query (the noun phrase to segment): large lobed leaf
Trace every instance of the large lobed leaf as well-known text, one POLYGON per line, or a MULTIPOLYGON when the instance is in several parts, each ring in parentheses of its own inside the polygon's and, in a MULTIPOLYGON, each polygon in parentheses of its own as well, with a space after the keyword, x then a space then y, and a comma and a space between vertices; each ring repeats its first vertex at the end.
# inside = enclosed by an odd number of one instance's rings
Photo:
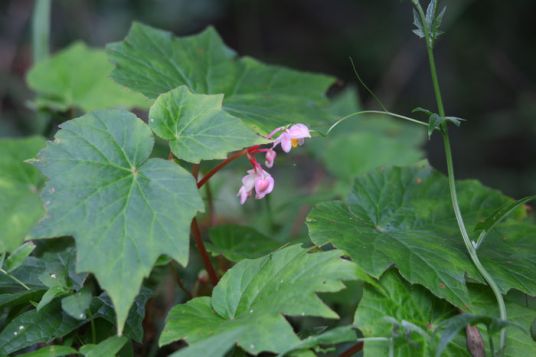
POLYGON ((0 253, 13 251, 20 245, 33 226, 42 216, 44 212, 38 193, 44 182, 44 178, 37 169, 23 161, 33 158, 45 144, 45 140, 41 136, 22 139, 0 139, 0 243, 0 253))
POLYGON ((28 84, 38 95, 36 106, 50 108, 56 110, 66 110, 72 107, 77 107, 87 112, 98 109, 114 108, 115 107, 130 108, 134 107, 147 108, 150 102, 147 98, 114 82, 110 77, 113 66, 109 63, 103 50, 89 48, 80 41, 57 53, 52 57, 37 64, 29 71, 27 78, 28 84))
POLYGON ((302 122, 314 128, 324 128, 330 116, 321 107, 326 103, 325 92, 334 80, 330 77, 296 71, 281 67, 267 65, 248 57, 238 58, 234 51, 227 47, 214 29, 210 27, 199 34, 186 37, 176 38, 171 33, 155 29, 135 22, 124 41, 108 45, 108 55, 116 67, 111 75, 116 81, 151 98, 155 98, 162 94, 182 85, 187 86, 192 92, 200 94, 224 94, 224 109, 231 114, 243 120, 265 134, 277 127, 294 122, 302 122))
POLYGON ((226 158, 228 152, 266 142, 262 138, 254 133, 237 118, 222 110, 223 95, 214 95, 194 94, 185 86, 181 86, 159 96, 149 111, 149 122, 152 129, 158 136, 168 141, 172 152, 177 157, 189 162, 198 163, 202 160, 222 159, 226 158))
MULTIPOLYGON (((401 357, 405 356, 409 357, 418 355, 427 356, 432 356, 439 340, 433 336, 434 330, 441 321, 455 314, 456 310, 451 305, 437 298, 420 286, 411 285, 404 281, 396 271, 392 269, 383 274, 379 282, 380 288, 376 288, 370 285, 365 285, 363 297, 358 306, 355 316, 354 323, 363 333, 364 337, 385 337, 394 339, 393 344, 394 356, 401 357), (424 336, 412 330, 403 326, 415 326, 423 332, 424 336)), ((389 349, 389 341, 371 341, 364 344, 364 356, 387 356, 389 349)), ((463 345, 463 340, 451 344, 445 352, 444 356, 469 356, 463 345)))
POLYGON ((46 217, 33 231, 34 238, 45 238, 72 235, 75 239, 78 253, 77 260, 77 271, 92 272, 110 296, 117 314, 118 333, 121 332, 130 307, 141 285, 143 278, 147 276, 159 255, 166 254, 185 266, 188 260, 190 222, 195 213, 202 210, 203 206, 192 176, 185 170, 169 161, 158 159, 148 159, 153 147, 154 140, 149 127, 131 113, 115 110, 94 112, 64 123, 54 139, 39 155, 36 164, 49 179, 42 193, 46 208, 46 217))
MULTIPOLYGON (((403 277, 412 283, 421 284, 438 296, 444 298, 465 311, 470 310, 471 304, 466 285, 466 276, 477 281, 483 281, 472 264, 466 251, 452 211, 446 177, 424 164, 420 164, 413 167, 378 169, 355 180, 352 192, 346 201, 327 202, 317 205, 308 217, 308 226, 311 239, 318 245, 330 243, 345 251, 369 274, 378 277, 392 265, 396 266, 403 277)), ((533 277, 536 270, 536 225, 512 219, 497 226, 478 251, 481 261, 495 279, 503 293, 513 288, 532 295, 536 294, 536 281, 533 277)), ((474 181, 463 181, 458 183, 460 205, 468 227, 473 227, 500 207, 512 200, 493 190, 487 188, 474 181)))
POLYGON ((309 254, 307 250, 295 245, 280 250, 264 257, 252 260, 242 260, 226 273, 214 290, 212 298, 204 297, 194 299, 185 304, 174 307, 170 313, 159 344, 165 344, 181 339, 194 344, 240 328, 240 333, 229 336, 249 353, 257 354, 263 351, 283 352, 299 344, 300 340, 294 333, 291 326, 282 315, 301 316, 309 315, 336 319, 336 314, 323 303, 315 294, 319 292, 335 292, 344 288, 343 280, 356 280, 356 266, 351 262, 340 258, 341 252, 337 251, 322 252, 309 254))

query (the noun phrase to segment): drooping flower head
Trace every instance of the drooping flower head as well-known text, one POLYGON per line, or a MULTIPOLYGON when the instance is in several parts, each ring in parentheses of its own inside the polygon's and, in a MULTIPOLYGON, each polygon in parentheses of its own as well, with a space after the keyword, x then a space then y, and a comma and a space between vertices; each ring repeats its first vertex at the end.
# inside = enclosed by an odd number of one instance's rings
POLYGON ((309 130, 305 124, 295 124, 288 127, 279 127, 272 131, 266 138, 272 140, 272 148, 261 148, 260 145, 253 146, 247 149, 247 157, 254 169, 247 170, 247 175, 242 178, 242 185, 237 194, 240 198, 240 203, 243 205, 255 190, 255 199, 261 199, 272 192, 274 187, 275 182, 272 176, 262 168, 255 158, 255 153, 265 153, 265 165, 269 168, 273 167, 277 154, 274 149, 279 145, 281 145, 282 150, 288 153, 291 149, 303 144, 305 138, 311 138, 309 130), (273 135, 282 132, 277 138, 273 139, 273 135))
POLYGON ((239 190, 237 196, 241 197, 240 198, 240 203, 243 205, 252 194, 255 189, 255 199, 262 199, 267 195, 272 192, 275 182, 272 176, 264 170, 259 165, 253 169, 247 171, 248 174, 242 178, 242 185, 239 190))

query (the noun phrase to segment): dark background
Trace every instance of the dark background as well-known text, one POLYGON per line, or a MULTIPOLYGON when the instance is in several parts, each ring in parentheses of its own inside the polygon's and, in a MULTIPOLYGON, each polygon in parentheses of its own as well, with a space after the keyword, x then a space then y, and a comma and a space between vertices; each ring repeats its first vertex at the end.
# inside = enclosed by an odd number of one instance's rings
MULTIPOLYGON (((79 38, 95 47, 124 38, 132 20, 136 20, 183 35, 197 32, 210 24, 214 25, 227 43, 241 54, 251 55, 265 61, 306 70, 324 72, 338 77, 342 84, 356 84, 348 58, 353 57, 363 78, 392 111, 408 114, 416 106, 435 108, 423 42, 412 34, 411 1, 385 0, 80 0, 53 0, 52 15, 51 51, 57 51, 79 38)), ((516 197, 536 192, 536 60, 534 15, 536 11, 536 2, 531 0, 452 0, 440 2, 448 5, 443 28, 446 32, 436 44, 438 68, 447 114, 469 119, 462 127, 451 130, 458 178, 473 177, 516 197)), ((35 116, 25 105, 32 95, 24 83, 24 76, 31 65, 30 24, 33 0, 1 0, 0 5, 0 136, 29 135, 28 124, 35 116)), ((429 159, 434 166, 444 170, 441 141, 436 137, 426 145, 429 159)), ((367 108, 377 107, 368 94, 360 88, 363 106, 367 108)))

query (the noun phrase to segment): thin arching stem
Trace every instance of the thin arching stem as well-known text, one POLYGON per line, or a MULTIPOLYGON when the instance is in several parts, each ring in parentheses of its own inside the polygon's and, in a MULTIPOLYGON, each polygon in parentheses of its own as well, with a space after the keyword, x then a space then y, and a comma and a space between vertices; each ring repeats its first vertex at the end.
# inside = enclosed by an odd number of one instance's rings
MULTIPOLYGON (((454 213, 466 248, 474 265, 493 291, 498 304, 501 320, 507 320, 507 313, 503 297, 499 288, 494 280, 481 263, 478 257, 476 250, 471 241, 466 229, 462 214, 459 206, 456 188, 452 154, 447 125, 445 121, 442 126, 442 134, 447 165, 449 189, 454 213)), ((417 10, 423 26, 430 70, 439 116, 445 117, 445 112, 439 84, 433 51, 433 43, 425 21, 425 14, 418 0, 412 0, 417 10)), ((503 351, 506 343, 506 330, 502 328, 500 336, 500 350, 503 351)))
POLYGON ((360 111, 349 114, 337 120, 335 123, 331 125, 326 134, 328 134, 337 126, 341 123, 350 118, 362 115, 371 114, 380 115, 384 115, 393 117, 411 122, 416 124, 428 127, 428 123, 423 122, 413 118, 398 114, 387 111, 369 110, 360 111))
POLYGON ((27 290, 31 290, 26 284, 17 278, 13 275, 6 271, 2 268, 0 268, 0 272, 4 274, 21 286, 25 289, 27 290))

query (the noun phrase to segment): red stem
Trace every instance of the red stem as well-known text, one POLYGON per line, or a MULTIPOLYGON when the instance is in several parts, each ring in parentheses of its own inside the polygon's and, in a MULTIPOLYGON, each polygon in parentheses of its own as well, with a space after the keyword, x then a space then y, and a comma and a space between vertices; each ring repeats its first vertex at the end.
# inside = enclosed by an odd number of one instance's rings
POLYGON ((339 357, 351 357, 355 354, 363 349, 364 345, 365 344, 361 341, 355 344, 347 350, 341 353, 339 357))
POLYGON ((219 280, 215 270, 211 262, 205 247, 202 239, 200 230, 196 218, 194 218, 191 224, 191 228, 196 246, 202 258, 205 267, 209 276, 211 282, 213 286, 216 286, 219 280))
POLYGON ((217 165, 206 174, 201 180, 197 182, 197 187, 200 188, 216 173, 221 169, 231 162, 240 157, 244 155, 248 152, 248 149, 244 149, 231 155, 226 159, 217 165))

